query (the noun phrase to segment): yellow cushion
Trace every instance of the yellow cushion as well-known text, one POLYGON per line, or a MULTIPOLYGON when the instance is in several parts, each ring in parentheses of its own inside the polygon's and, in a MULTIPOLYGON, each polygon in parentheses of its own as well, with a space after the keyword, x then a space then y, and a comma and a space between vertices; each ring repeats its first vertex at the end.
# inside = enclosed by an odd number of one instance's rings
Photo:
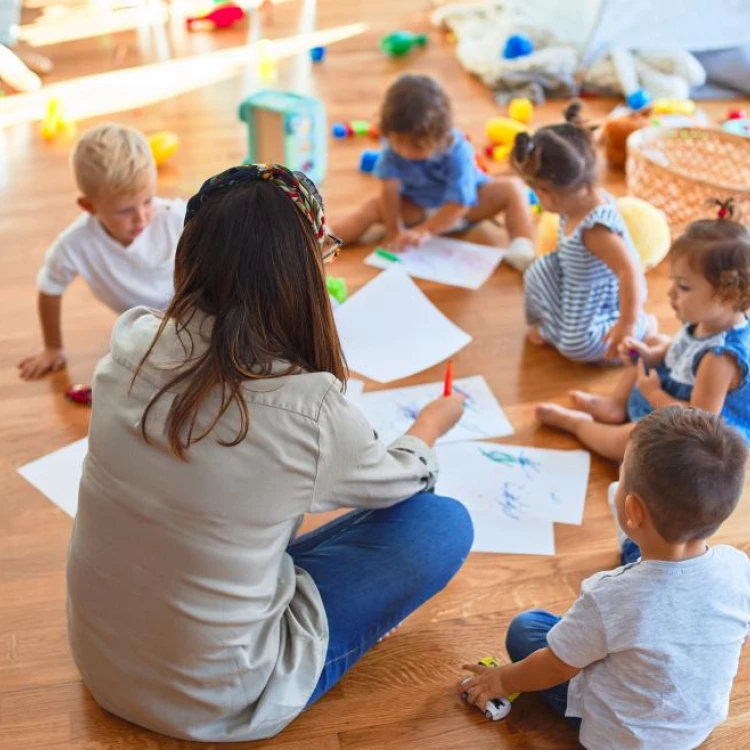
MULTIPOLYGON (((651 204, 641 199, 630 196, 625 196, 617 199, 617 205, 630 234, 641 261, 642 268, 647 271, 658 265, 668 252, 671 244, 671 235, 665 214, 651 204)), ((538 256, 546 255, 556 249, 559 220, 559 215, 543 212, 540 217, 537 227, 536 251, 538 256)))

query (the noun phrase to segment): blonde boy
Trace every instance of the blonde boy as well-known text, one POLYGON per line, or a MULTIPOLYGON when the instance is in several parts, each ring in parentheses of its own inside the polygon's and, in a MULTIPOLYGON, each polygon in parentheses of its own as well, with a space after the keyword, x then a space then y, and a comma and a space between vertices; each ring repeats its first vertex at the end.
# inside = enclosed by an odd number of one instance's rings
POLYGON ((112 123, 104 123, 84 133, 72 151, 71 164, 80 194, 77 202, 83 212, 56 240, 47 252, 44 264, 38 275, 38 308, 44 344, 43 350, 19 362, 20 377, 27 380, 61 369, 66 363, 61 330, 61 303, 63 293, 77 275, 83 277, 96 297, 117 314, 140 304, 160 310, 167 306, 173 294, 174 254, 182 229, 185 207, 184 201, 155 198, 156 167, 146 139, 138 131, 112 123))

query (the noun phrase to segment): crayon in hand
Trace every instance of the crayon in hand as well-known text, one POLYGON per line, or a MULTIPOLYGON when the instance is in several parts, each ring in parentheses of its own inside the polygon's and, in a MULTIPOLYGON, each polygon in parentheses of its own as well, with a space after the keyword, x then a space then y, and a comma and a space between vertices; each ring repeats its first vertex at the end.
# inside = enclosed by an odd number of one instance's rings
POLYGON ((449 360, 447 365, 444 382, 444 389, 443 396, 448 397, 452 395, 453 391, 453 360, 449 360))

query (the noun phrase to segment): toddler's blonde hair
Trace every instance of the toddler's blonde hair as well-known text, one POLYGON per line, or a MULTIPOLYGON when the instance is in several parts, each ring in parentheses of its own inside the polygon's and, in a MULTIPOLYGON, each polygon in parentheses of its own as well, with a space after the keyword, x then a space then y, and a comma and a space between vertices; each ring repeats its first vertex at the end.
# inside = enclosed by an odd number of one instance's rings
POLYGON ((99 125, 85 132, 77 142, 71 155, 71 163, 77 185, 82 194, 88 198, 95 197, 102 189, 115 194, 129 195, 139 190, 147 177, 155 176, 156 166, 148 142, 142 133, 134 129, 110 122, 99 125))

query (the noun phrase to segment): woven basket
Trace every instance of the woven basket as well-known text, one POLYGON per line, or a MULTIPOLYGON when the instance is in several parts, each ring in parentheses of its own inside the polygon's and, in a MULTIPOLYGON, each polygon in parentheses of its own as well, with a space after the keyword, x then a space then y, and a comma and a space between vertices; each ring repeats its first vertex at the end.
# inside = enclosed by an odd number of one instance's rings
POLYGON ((627 139, 627 157, 626 168, 628 192, 651 203, 664 211, 673 229, 679 228, 696 219, 717 215, 709 206, 709 200, 734 198, 741 222, 750 222, 750 138, 729 134, 722 131, 710 129, 649 127, 634 132, 627 139))

